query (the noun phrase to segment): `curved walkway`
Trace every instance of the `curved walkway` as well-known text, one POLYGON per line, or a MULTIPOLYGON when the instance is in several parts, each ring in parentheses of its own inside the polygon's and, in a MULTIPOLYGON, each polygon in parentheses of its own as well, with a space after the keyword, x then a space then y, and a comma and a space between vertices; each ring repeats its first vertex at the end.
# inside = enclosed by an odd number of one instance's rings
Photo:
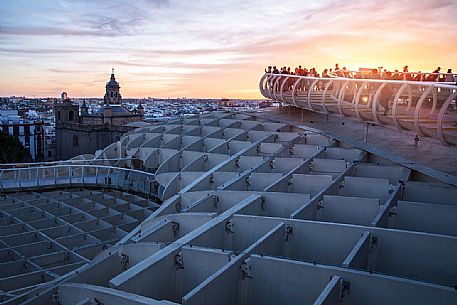
POLYGON ((0 190, 9 192, 12 191, 18 191, 49 188, 68 187, 74 187, 78 186, 85 187, 104 187, 136 192, 151 196, 157 196, 157 188, 154 178, 154 174, 127 168, 123 168, 110 166, 64 164, 66 165, 57 165, 41 166, 21 168, 6 168, 0 169, 0 190))
POLYGON ((320 113, 354 117, 358 120, 372 122, 379 125, 389 125, 401 129, 413 130, 420 137, 430 137, 438 139, 444 144, 457 145, 457 111, 451 109, 456 107, 455 102, 457 95, 457 86, 450 84, 431 82, 401 81, 368 79, 358 79, 338 77, 321 78, 272 74, 265 73, 261 79, 259 85, 260 91, 265 97, 293 107, 301 108, 320 113), (388 112, 384 111, 386 102, 390 103, 388 112))

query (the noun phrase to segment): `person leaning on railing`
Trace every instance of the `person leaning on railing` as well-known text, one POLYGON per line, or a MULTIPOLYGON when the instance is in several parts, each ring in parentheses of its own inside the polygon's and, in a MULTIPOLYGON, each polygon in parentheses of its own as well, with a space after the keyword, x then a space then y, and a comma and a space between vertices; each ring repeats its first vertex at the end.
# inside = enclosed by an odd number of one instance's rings
POLYGON ((415 77, 414 80, 417 81, 422 81, 423 79, 423 75, 420 70, 419 72, 418 70, 418 72, 415 77))
POLYGON ((324 69, 322 73, 322 77, 324 78, 328 78, 329 77, 328 70, 329 69, 324 69))
POLYGON ((440 75, 440 73, 441 67, 437 67, 437 69, 432 72, 433 73, 429 75, 428 80, 429 81, 439 81, 440 75))
POLYGON ((402 80, 402 78, 398 70, 396 69, 394 72, 393 76, 391 73, 392 72, 387 72, 386 75, 386 79, 397 80, 402 80))
POLYGON ((444 81, 447 82, 452 82, 457 81, 452 72, 452 69, 448 69, 447 73, 445 74, 444 81))

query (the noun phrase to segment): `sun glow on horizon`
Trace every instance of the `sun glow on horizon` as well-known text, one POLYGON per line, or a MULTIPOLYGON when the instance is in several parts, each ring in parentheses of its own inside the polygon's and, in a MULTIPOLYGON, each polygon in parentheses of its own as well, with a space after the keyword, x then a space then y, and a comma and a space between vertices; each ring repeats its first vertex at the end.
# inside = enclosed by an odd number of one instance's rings
POLYGON ((1 3, 0 18, 0 96, 57 96, 64 90, 74 97, 102 97, 112 67, 116 68, 116 76, 120 83, 123 97, 148 97, 261 98, 257 84, 267 65, 315 67, 319 73, 325 68, 333 68, 336 63, 349 69, 385 67, 390 70, 400 69, 407 64, 410 71, 433 71, 438 65, 444 69, 457 67, 454 47, 457 43, 456 21, 457 2, 452 0, 426 1, 369 1, 355 0, 350 2, 331 0, 319 2, 292 0, 286 5, 274 0, 256 0, 247 2, 240 0, 210 2, 205 1, 141 0, 129 3, 119 0, 105 2, 93 1, 41 0, 32 2, 20 0, 1 3))

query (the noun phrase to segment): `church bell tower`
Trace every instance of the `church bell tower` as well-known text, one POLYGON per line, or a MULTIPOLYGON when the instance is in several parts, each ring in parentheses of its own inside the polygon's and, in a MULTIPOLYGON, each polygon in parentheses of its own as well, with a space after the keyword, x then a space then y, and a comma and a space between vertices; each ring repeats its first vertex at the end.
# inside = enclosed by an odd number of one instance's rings
POLYGON ((119 84, 115 79, 114 73, 114 69, 113 67, 111 76, 109 82, 107 82, 106 87, 106 92, 104 98, 104 104, 107 105, 121 105, 121 99, 120 88, 119 84))

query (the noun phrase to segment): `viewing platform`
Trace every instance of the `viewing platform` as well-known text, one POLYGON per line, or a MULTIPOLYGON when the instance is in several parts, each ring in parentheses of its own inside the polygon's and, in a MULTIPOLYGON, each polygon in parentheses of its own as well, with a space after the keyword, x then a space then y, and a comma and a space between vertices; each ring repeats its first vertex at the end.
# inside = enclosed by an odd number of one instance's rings
POLYGON ((415 132, 419 138, 434 138, 446 145, 457 145, 457 109, 456 104, 457 86, 453 83, 422 81, 372 79, 363 78, 363 73, 350 71, 348 75, 329 74, 326 78, 279 74, 265 73, 260 80, 259 87, 261 93, 264 97, 281 103, 286 106, 304 109, 319 113, 354 118, 362 122, 367 122, 379 125, 391 126, 400 130, 409 130, 415 132), (386 100, 389 104, 388 111, 384 111, 386 100), (359 78, 347 77, 358 73, 359 78))

